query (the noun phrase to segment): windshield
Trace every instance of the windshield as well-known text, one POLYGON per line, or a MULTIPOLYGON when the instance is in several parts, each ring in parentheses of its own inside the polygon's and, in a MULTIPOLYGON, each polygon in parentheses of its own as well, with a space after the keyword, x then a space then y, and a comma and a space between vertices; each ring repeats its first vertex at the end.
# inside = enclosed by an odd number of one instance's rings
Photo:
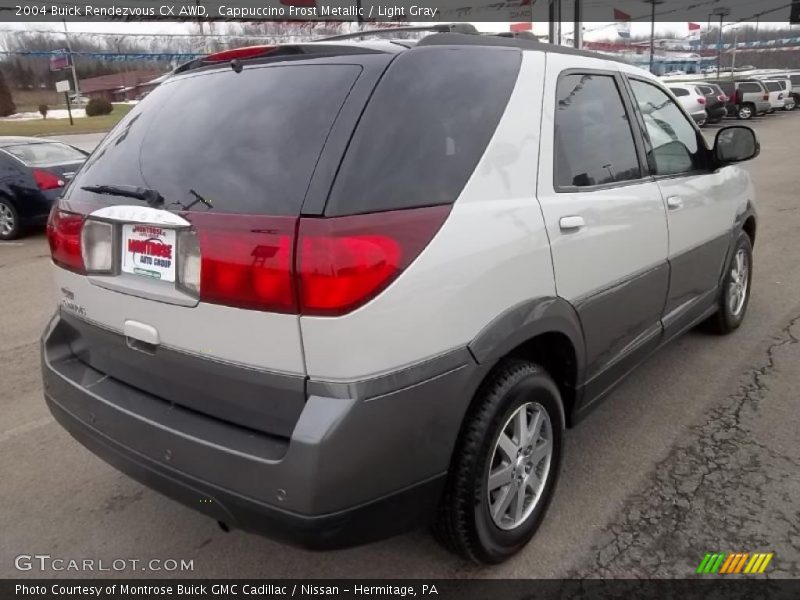
POLYGON ((35 143, 22 145, 8 146, 3 148, 8 152, 28 165, 34 167, 64 163, 76 162, 85 160, 86 156, 75 148, 64 144, 46 142, 48 143, 35 143))
POLYGON ((362 67, 352 65, 315 65, 305 65, 249 67, 238 74, 229 68, 183 76, 159 86, 111 132, 90 158, 70 189, 68 198, 101 205, 130 202, 124 198, 98 194, 81 188, 100 186, 128 186, 152 189, 164 196, 166 209, 291 216, 299 214, 313 171, 331 127, 362 67))

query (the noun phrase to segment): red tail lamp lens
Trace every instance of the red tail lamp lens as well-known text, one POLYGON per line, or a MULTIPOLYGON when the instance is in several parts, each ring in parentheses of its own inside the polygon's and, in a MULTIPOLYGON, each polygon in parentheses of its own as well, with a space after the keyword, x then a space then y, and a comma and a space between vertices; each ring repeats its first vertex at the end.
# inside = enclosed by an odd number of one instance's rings
POLYGON ((200 297, 202 301, 244 308, 275 312, 290 313, 296 312, 296 304, 292 278, 293 246, 295 228, 297 219, 293 217, 270 217, 243 215, 196 214, 187 217, 196 228, 201 257, 200 278, 200 297))
POLYGON ((53 261, 57 264, 70 270, 83 273, 85 269, 81 248, 81 232, 85 219, 84 215, 66 212, 54 207, 51 211, 47 226, 47 235, 53 261))
POLYGON ((334 218, 304 218, 300 220, 298 248, 298 276, 301 313, 307 315, 339 315, 349 312, 371 300, 397 278, 430 242, 449 214, 450 205, 334 218))
POLYGON ((36 183, 39 188, 44 191, 63 187, 65 184, 64 180, 57 175, 49 171, 41 169, 33 169, 32 172, 36 183))

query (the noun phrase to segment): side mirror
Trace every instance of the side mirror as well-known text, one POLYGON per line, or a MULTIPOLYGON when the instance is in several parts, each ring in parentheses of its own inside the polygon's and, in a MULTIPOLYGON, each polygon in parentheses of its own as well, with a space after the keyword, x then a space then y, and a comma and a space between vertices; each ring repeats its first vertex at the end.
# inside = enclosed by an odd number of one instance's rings
POLYGON ((748 160, 756 157, 760 152, 760 145, 754 131, 748 127, 742 126, 729 126, 719 130, 716 136, 713 152, 716 162, 720 165, 725 165, 748 160))

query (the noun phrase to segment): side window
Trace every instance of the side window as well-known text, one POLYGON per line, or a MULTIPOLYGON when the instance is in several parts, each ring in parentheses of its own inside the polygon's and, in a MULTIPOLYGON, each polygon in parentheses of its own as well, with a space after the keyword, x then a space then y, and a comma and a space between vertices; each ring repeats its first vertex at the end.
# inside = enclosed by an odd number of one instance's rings
POLYGON ((705 167, 707 151, 704 144, 700 142, 699 134, 694 126, 666 93, 654 85, 637 80, 630 80, 636 101, 644 121, 651 148, 648 151, 648 159, 652 173, 659 175, 671 175, 694 171, 705 167))
POLYGON ((739 89, 744 93, 761 93, 763 90, 759 84, 755 83, 745 83, 747 82, 739 84, 739 89))
POLYGON ((668 89, 670 89, 676 97, 684 96, 688 96, 689 95, 689 91, 685 89, 681 88, 676 88, 672 87, 668 89))
POLYGON ((571 74, 560 77, 557 88, 554 147, 555 181, 557 187, 584 187, 640 179, 641 173, 630 123, 617 84, 612 76, 588 74, 571 74))

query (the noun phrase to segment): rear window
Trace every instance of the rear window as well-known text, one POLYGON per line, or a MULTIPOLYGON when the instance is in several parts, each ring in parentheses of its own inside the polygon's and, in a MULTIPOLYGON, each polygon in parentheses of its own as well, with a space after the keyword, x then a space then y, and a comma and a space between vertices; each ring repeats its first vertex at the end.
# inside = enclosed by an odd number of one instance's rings
POLYGON ((88 185, 132 185, 157 189, 165 199, 167 209, 290 216, 299 214, 313 172, 329 131, 361 68, 354 65, 290 65, 246 68, 238 74, 231 69, 194 74, 160 85, 124 119, 95 152, 70 188, 71 198, 88 196, 97 203, 132 203, 128 199, 97 195, 79 189, 88 185), (198 202, 198 195, 208 202, 198 202))
POLYGON ((706 95, 714 93, 713 89, 711 87, 705 86, 697 86, 697 89, 701 94, 706 95))
POLYGON ((61 143, 51 143, 37 143, 12 146, 8 146, 3 148, 8 152, 28 165, 33 167, 81 161, 85 160, 86 156, 75 148, 61 143))
POLYGON ((352 139, 329 197, 326 214, 337 215, 362 213, 451 203, 456 200, 482 155, 504 111, 517 77, 521 56, 518 50, 478 48, 420 48, 399 55, 388 68, 366 108, 352 139))
POLYGON ((674 88, 672 87, 668 89, 670 89, 676 97, 684 96, 688 96, 689 95, 689 91, 685 89, 681 88, 674 88))
POLYGON ((790 76, 790 79, 793 85, 800 85, 800 74, 796 74, 795 76, 794 74, 790 76))
POLYGON ((783 87, 778 82, 774 82, 770 81, 765 83, 766 86, 769 91, 782 91, 783 87))

